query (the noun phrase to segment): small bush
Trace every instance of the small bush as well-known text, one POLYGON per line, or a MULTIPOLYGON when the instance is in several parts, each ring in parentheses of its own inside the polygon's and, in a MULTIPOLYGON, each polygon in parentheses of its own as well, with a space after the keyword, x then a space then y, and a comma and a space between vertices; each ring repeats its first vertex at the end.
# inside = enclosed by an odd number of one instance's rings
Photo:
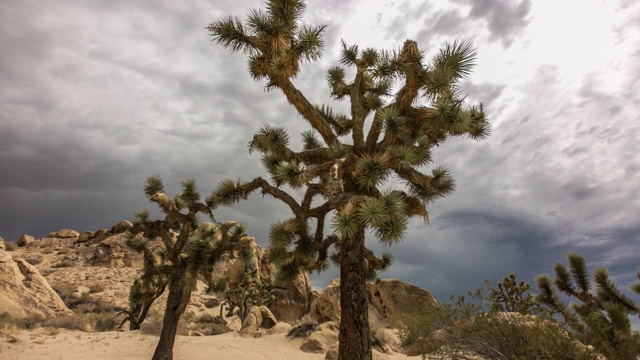
POLYGON ((99 283, 93 283, 88 286, 89 289, 91 294, 103 292, 106 289, 104 285, 99 283))
POLYGON ((72 267, 75 265, 74 261, 73 261, 69 259, 64 259, 54 265, 51 267, 56 268, 72 267))
MULTIPOLYGON (((140 329, 141 333, 148 335, 152 335, 159 336, 161 333, 163 325, 163 316, 154 316, 152 317, 148 317, 141 325, 140 329)), ((188 330, 183 320, 181 319, 178 325, 177 334, 180 335, 188 335, 188 330)))
POLYGON ((209 314, 204 314, 199 317, 195 319, 194 323, 190 325, 190 330, 197 331, 207 336, 217 335, 230 332, 232 331, 227 325, 225 320, 217 316, 213 316, 209 314))
POLYGON ((24 256, 24 260, 28 263, 32 265, 36 265, 42 263, 43 259, 43 257, 39 255, 34 255, 36 254, 25 257, 24 256))
POLYGON ((54 252, 54 250, 52 248, 48 247, 46 248, 42 248, 40 252, 43 254, 53 254, 54 252))

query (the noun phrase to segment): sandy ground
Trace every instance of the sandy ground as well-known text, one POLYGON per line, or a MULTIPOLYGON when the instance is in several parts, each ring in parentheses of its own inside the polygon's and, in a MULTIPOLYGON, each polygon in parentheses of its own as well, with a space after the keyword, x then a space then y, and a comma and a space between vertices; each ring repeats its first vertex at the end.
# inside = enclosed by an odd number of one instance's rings
MULTIPOLYGON (((46 329, 38 329, 33 331, 15 331, 9 336, 0 334, 0 359, 5 360, 44 360, 125 359, 134 359, 147 360, 151 358, 158 340, 156 336, 142 334, 138 332, 118 332, 86 333, 75 331, 59 330, 58 334, 46 329)), ((177 336, 174 352, 174 359, 208 359, 266 360, 271 359, 284 360, 288 359, 315 360, 324 359, 324 354, 309 354, 299 350, 302 339, 288 339, 285 334, 269 335, 262 338, 243 338, 233 332, 217 336, 197 337, 177 336)), ((404 354, 386 355, 391 360, 409 359, 404 354)))

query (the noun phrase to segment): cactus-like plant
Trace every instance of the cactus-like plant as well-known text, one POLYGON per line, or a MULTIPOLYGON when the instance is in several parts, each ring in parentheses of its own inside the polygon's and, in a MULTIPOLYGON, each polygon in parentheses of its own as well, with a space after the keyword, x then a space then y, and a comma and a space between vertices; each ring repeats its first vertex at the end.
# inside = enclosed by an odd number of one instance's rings
MULTIPOLYGON (((593 278, 595 285, 595 290, 592 286, 591 280, 584 257, 576 253, 569 253, 567 257, 569 269, 560 263, 554 265, 555 278, 553 280, 547 275, 541 275, 536 278, 536 282, 540 291, 538 297, 539 301, 561 316, 568 327, 579 340, 593 347, 608 359, 635 360, 639 350, 637 333, 632 331, 629 315, 640 315, 640 306, 623 293, 610 279, 606 268, 599 268, 594 271, 593 278), (558 291, 580 302, 568 305, 559 298, 558 291)), ((630 286, 633 292, 640 294, 640 287, 637 283, 630 286)))
POLYGON ((168 360, 173 358, 173 349, 178 323, 188 304, 196 284, 197 276, 206 272, 214 262, 218 261, 223 255, 239 250, 246 236, 244 226, 231 221, 216 224, 207 222, 199 223, 198 214, 208 215, 213 221, 212 209, 215 205, 212 196, 202 201, 194 180, 190 179, 182 182, 182 191, 172 199, 166 195, 162 181, 159 176, 150 176, 145 183, 145 193, 151 202, 156 203, 164 215, 164 220, 150 220, 148 210, 138 211, 135 216, 132 229, 128 232, 127 246, 144 254, 143 276, 135 280, 131 288, 129 309, 126 313, 132 329, 139 328, 153 302, 169 287, 169 292, 163 322, 161 336, 153 356, 153 360, 168 360))

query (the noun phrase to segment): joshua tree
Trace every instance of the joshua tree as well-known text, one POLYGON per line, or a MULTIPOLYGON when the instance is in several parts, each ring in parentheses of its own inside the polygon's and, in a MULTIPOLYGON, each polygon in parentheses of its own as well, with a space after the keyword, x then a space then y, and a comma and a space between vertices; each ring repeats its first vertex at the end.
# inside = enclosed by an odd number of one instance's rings
POLYGON ((199 224, 198 215, 203 214, 213 217, 211 211, 213 204, 211 195, 202 203, 194 180, 187 180, 182 182, 183 191, 172 200, 165 195, 163 183, 159 177, 153 176, 146 179, 145 193, 152 202, 156 203, 164 214, 164 220, 150 220, 148 211, 144 210, 136 212, 133 227, 130 231, 127 245, 133 249, 144 253, 144 275, 133 283, 130 296, 130 308, 127 312, 131 327, 139 327, 153 302, 169 287, 169 291, 160 339, 153 356, 153 360, 165 360, 173 358, 173 349, 178 323, 188 304, 199 274, 204 272, 223 255, 233 252, 246 237, 244 227, 231 221, 221 224, 203 223, 199 224))
MULTIPOLYGON (((561 315, 568 326, 580 340, 589 345, 593 345, 596 350, 609 359, 631 360, 636 358, 639 350, 637 334, 632 333, 629 314, 640 315, 640 306, 623 293, 610 279, 606 268, 597 268, 593 274, 593 279, 596 285, 595 293, 593 293, 586 263, 584 257, 576 253, 570 253, 566 256, 569 263, 569 271, 560 263, 554 264, 555 277, 553 281, 546 275, 541 275, 536 278, 536 282, 541 292, 538 298, 540 302, 546 305, 553 311, 561 315), (556 294, 557 290, 580 301, 579 305, 574 302, 567 306, 556 294)), ((630 287, 633 292, 640 295, 640 282, 634 284, 630 287)))
POLYGON ((280 276, 292 275, 301 270, 322 270, 328 266, 329 249, 333 247, 336 252, 332 258, 340 267, 340 298, 342 309, 340 328, 340 360, 372 358, 367 310, 366 280, 391 264, 391 255, 377 256, 365 246, 365 233, 370 229, 385 246, 401 241, 410 217, 418 216, 428 221, 427 204, 454 191, 453 179, 444 167, 437 166, 427 175, 420 169, 431 162, 431 149, 453 136, 468 136, 475 139, 485 139, 489 131, 482 105, 464 106, 457 82, 468 74, 474 62, 475 50, 463 41, 447 45, 427 64, 416 43, 408 39, 398 51, 383 51, 342 43, 341 65, 329 69, 327 79, 331 95, 337 100, 350 99, 350 114, 338 114, 329 106, 312 104, 291 81, 299 74, 301 62, 318 60, 321 56, 325 26, 306 26, 300 20, 306 4, 299 0, 271 0, 266 3, 266 10, 251 10, 245 22, 231 16, 214 22, 207 27, 215 41, 233 52, 242 51, 248 56, 249 70, 255 80, 267 80, 266 89, 279 89, 312 129, 302 133, 303 149, 297 153, 289 147, 289 135, 284 128, 266 125, 260 128, 249 145, 250 151, 260 151, 262 164, 270 175, 270 181, 259 177, 251 181, 223 180, 216 191, 217 203, 229 206, 258 190, 283 202, 291 209, 294 217, 271 225, 269 257, 278 267, 280 276), (325 218, 332 213, 333 233, 325 236, 325 218), (301 190, 305 193, 299 201, 283 189, 285 185, 294 191, 301 190), (355 75, 349 83, 345 67, 353 67, 355 75), (402 180, 404 187, 387 180, 395 175, 402 180), (382 186, 391 187, 389 191, 381 191, 382 186))

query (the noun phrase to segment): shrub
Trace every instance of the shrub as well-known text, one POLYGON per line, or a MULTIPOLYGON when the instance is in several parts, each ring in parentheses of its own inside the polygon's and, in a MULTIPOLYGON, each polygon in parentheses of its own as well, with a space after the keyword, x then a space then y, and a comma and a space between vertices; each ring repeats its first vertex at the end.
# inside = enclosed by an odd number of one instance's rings
POLYGON ((465 296, 461 296, 423 314, 400 333, 401 346, 408 348, 408 355, 421 355, 439 356, 450 359, 467 359, 473 356, 479 356, 486 359, 556 359, 593 360, 597 359, 597 354, 576 340, 555 321, 521 313, 509 312, 495 310, 486 310, 483 305, 487 302, 482 289, 469 293, 472 301, 470 303, 465 296))

